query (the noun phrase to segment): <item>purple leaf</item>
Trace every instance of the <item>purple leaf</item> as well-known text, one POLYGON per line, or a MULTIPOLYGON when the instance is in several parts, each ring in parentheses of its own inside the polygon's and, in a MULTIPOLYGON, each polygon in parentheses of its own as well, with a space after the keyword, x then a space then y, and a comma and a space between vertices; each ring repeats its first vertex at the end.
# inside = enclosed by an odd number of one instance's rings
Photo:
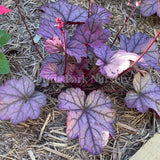
POLYGON ((42 12, 40 16, 41 22, 40 20, 41 24, 40 28, 37 32, 37 34, 41 35, 44 38, 48 39, 52 38, 54 34, 57 35, 60 39, 62 38, 58 36, 61 31, 59 30, 57 34, 55 30, 58 30, 54 27, 57 25, 56 20, 57 17, 60 17, 66 26, 67 21, 78 22, 83 22, 88 18, 88 14, 86 9, 81 7, 81 5, 73 5, 68 3, 64 0, 60 0, 58 1, 53 3, 49 3, 44 6, 41 7, 41 10, 42 12))
POLYGON ((55 36, 51 39, 47 39, 44 44, 45 44, 45 49, 49 51, 49 53, 53 53, 64 52, 64 46, 61 40, 62 39, 60 39, 56 36, 55 36))
POLYGON ((59 68, 59 72, 57 73, 62 74, 64 73, 65 63, 65 57, 63 55, 57 54, 53 54, 48 56, 47 56, 45 60, 42 61, 42 67, 43 67, 49 63, 53 63, 57 64, 59 68))
POLYGON ((54 81, 58 83, 63 82, 65 81, 65 77, 61 74, 60 75, 60 70, 58 65, 55 63, 47 63, 47 65, 43 66, 43 67, 40 74, 41 77, 46 79, 49 80, 54 80, 52 79, 56 80, 54 81))
POLYGON ((38 118, 39 115, 41 110, 39 109, 44 106, 45 106, 46 102, 46 97, 43 93, 35 91, 35 86, 33 82, 28 78, 27 77, 23 77, 18 80, 17 79, 13 79, 8 81, 2 86, 0 88, 0 119, 3 120, 11 120, 12 123, 15 124, 22 122, 29 118, 34 119, 38 118))
POLYGON ((91 8, 91 16, 96 15, 98 15, 102 23, 104 23, 108 24, 110 21, 111 16, 112 18, 112 14, 106 9, 102 7, 101 7, 96 3, 94 3, 91 8))
MULTIPOLYGON (((97 17, 96 15, 91 17, 84 23, 86 24, 81 25, 76 28, 74 36, 73 35, 72 40, 76 41, 84 45, 88 46, 88 45, 95 48, 95 47, 99 47, 103 45, 104 43, 108 41, 108 39, 110 36, 111 35, 110 30, 104 29, 102 27, 102 23, 98 16, 97 17)), ((85 52, 84 54, 86 54, 85 52)))
POLYGON ((65 77, 66 83, 81 83, 81 82, 84 78, 84 72, 75 65, 73 64, 68 64, 65 77))
POLYGON ((159 0, 143 0, 140 7, 140 11, 143 16, 150 16, 156 13, 157 13, 157 14, 160 18, 160 4, 159 0))
POLYGON ((114 132, 114 130, 112 125, 114 122, 114 118, 115 112, 111 107, 113 104, 111 100, 105 96, 103 92, 99 91, 101 90, 91 92, 86 98, 85 92, 78 88, 75 89, 71 88, 71 89, 67 89, 66 92, 62 92, 58 97, 60 102, 59 107, 62 110, 67 110, 69 111, 67 119, 67 136, 72 139, 79 137, 79 141, 81 148, 88 151, 93 154, 100 154, 104 147, 107 143, 108 142, 109 134, 109 132, 113 138, 114 132))
MULTIPOLYGON (((98 48, 94 50, 95 53, 100 59, 97 60, 96 65, 100 66, 100 70, 102 74, 110 78, 117 78, 119 74, 126 70, 126 69, 130 67, 131 63, 137 60, 140 57, 137 54, 124 51, 125 50, 118 50, 117 52, 113 52, 109 47, 104 45, 103 47, 98 48)), ((142 62, 143 60, 144 59, 140 60, 142 62)))
MULTIPOLYGON (((122 49, 128 52, 137 53, 139 55, 141 55, 149 45, 152 42, 153 38, 147 36, 147 34, 143 33, 137 33, 133 35, 132 35, 130 39, 129 39, 124 35, 120 35, 120 41, 121 49, 122 49)), ((160 71, 160 66, 157 65, 159 60, 159 53, 158 48, 156 44, 157 43, 153 43, 153 44, 146 54, 143 57, 146 63, 157 70, 160 71)), ((148 66, 140 63, 138 63, 139 66, 143 68, 148 68, 148 66)))
POLYGON ((160 88, 153 82, 152 81, 150 75, 146 72, 144 72, 142 76, 140 73, 138 73, 136 74, 133 81, 133 84, 135 91, 131 91, 127 93, 125 100, 128 107, 131 108, 138 108, 136 109, 143 113, 148 112, 146 111, 150 108, 157 112, 157 113, 160 117, 160 88))
POLYGON ((81 61, 81 57, 87 57, 86 50, 86 46, 81 43, 79 43, 79 42, 75 40, 70 40, 72 41, 68 40, 67 43, 67 52, 70 56, 74 56, 79 64, 81 61))

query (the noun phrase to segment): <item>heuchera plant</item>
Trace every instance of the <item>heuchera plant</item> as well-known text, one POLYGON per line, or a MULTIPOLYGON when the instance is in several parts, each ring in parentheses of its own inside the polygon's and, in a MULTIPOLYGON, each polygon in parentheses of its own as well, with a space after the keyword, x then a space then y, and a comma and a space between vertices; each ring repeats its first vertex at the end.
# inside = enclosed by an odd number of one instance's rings
MULTIPOLYGON (((81 148, 95 155, 100 154, 107 143, 110 135, 114 139, 114 126, 116 110, 112 108, 114 104, 111 98, 99 89, 108 84, 100 86, 95 77, 100 75, 113 80, 121 76, 125 73, 131 70, 136 70, 137 72, 134 77, 133 82, 134 90, 127 93, 125 99, 126 105, 130 108, 137 108, 140 112, 144 113, 150 108, 154 110, 160 117, 160 98, 159 100, 160 88, 152 80, 147 70, 150 66, 160 72, 160 66, 158 65, 159 55, 159 51, 155 41, 160 32, 153 38, 144 33, 134 33, 129 39, 124 35, 118 35, 120 40, 120 48, 115 50, 108 46, 106 43, 111 35, 111 31, 103 27, 107 25, 111 20, 112 14, 106 9, 101 7, 95 3, 91 5, 91 0, 89 3, 89 7, 88 11, 80 5, 73 5, 68 3, 64 0, 61 0, 56 2, 47 4, 41 7, 40 21, 41 25, 37 33, 45 39, 45 48, 49 54, 42 62, 41 77, 48 80, 53 80, 58 83, 63 83, 69 88, 59 94, 58 98, 59 102, 58 106, 60 110, 68 111, 66 135, 72 139, 79 137, 79 141, 81 148), (70 31, 70 25, 74 26, 74 31, 70 31), (88 88, 92 91, 88 94, 88 88)), ((0 120, 6 120, 10 119, 14 124, 24 121, 28 118, 36 119, 40 112, 40 108, 46 104, 46 97, 43 93, 34 91, 34 83, 26 77, 24 77, 18 80, 14 79, 6 82, 4 86, 0 87, 0 120)), ((159 14, 157 3, 159 7, 159 1, 155 0, 144 0, 140 8, 143 15, 148 16, 155 13, 159 14), (152 6, 152 12, 150 9, 152 6)), ((136 7, 140 5, 141 1, 139 1, 134 4, 136 7)))

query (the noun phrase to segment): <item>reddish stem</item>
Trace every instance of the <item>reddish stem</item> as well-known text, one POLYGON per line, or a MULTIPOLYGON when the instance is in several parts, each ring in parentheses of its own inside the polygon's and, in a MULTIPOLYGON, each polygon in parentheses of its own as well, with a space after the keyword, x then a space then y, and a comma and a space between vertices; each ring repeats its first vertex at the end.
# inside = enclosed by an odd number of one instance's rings
POLYGON ((26 28, 27 32, 28 32, 31 39, 32 43, 35 47, 35 48, 37 51, 39 55, 42 59, 44 59, 39 50, 38 49, 38 48, 35 42, 34 41, 32 36, 25 21, 25 20, 24 16, 23 16, 21 11, 16 0, 14 0, 15 3, 17 8, 18 8, 19 13, 26 28))
POLYGON ((120 30, 117 34, 113 42, 110 47, 112 48, 114 44, 119 36, 124 27, 130 18, 133 14, 137 7, 136 4, 133 8, 132 6, 132 11, 129 16, 130 17, 126 17, 125 23, 123 25, 120 30))
POLYGON ((68 56, 67 52, 67 48, 66 44, 65 33, 63 29, 62 28, 62 33, 64 42, 65 52, 65 63, 64 76, 66 74, 67 62, 67 54, 68 56))

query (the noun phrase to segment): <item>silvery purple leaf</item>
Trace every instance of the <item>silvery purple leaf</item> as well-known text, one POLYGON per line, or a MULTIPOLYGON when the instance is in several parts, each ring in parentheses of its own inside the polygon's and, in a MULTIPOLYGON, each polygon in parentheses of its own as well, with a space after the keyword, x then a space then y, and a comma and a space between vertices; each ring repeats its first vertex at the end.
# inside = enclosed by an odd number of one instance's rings
POLYGON ((108 24, 110 21, 111 16, 112 18, 112 14, 106 9, 102 7, 101 7, 96 3, 94 3, 91 8, 91 16, 96 15, 98 15, 102 23, 104 23, 108 24))
POLYGON ((60 75, 60 70, 58 65, 55 63, 47 63, 46 65, 42 67, 40 75, 41 77, 46 79, 49 80, 53 80, 54 78, 55 82, 59 83, 62 82, 66 81, 65 80, 65 78, 61 73, 60 75))
MULTIPOLYGON (((102 27, 102 23, 98 16, 95 15, 91 17, 84 23, 86 24, 81 25, 76 28, 74 36, 73 35, 72 40, 76 41, 84 45, 93 47, 95 47, 93 48, 102 46, 105 42, 107 42, 111 34, 110 30, 104 29, 102 27)), ((83 53, 84 55, 87 53, 83 53)))
POLYGON ((72 139, 79 137, 79 141, 81 148, 95 155, 100 154, 104 147, 107 143, 109 138, 109 133, 113 138, 114 134, 114 130, 113 127, 115 111, 111 108, 113 104, 111 100, 107 97, 100 90, 91 92, 86 98, 85 92, 78 88, 75 89, 71 88, 72 89, 67 89, 66 92, 62 92, 59 96, 58 98, 60 103, 58 105, 61 110, 68 110, 67 125, 67 136, 72 139))
POLYGON ((46 59, 42 61, 42 67, 43 67, 49 63, 53 63, 57 64, 59 68, 59 72, 57 73, 62 74, 64 73, 65 63, 65 59, 64 55, 56 54, 57 53, 50 55, 46 57, 46 59))
POLYGON ((12 123, 15 124, 22 122, 29 118, 34 119, 38 118, 39 115, 41 110, 40 108, 46 105, 46 97, 43 93, 35 91, 35 86, 33 82, 28 78, 27 77, 23 77, 18 80, 17 79, 13 79, 8 81, 2 86, 0 88, 0 119, 3 120, 11 120, 12 123))
POLYGON ((160 117, 160 88, 152 81, 150 76, 149 73, 145 72, 143 74, 137 73, 134 78, 133 83, 133 84, 135 91, 129 91, 126 96, 125 100, 128 107, 131 108, 138 108, 136 109, 143 113, 148 112, 146 111, 150 108, 153 109, 160 117))
POLYGON ((159 0, 143 0, 140 7, 140 13, 144 16, 150 16, 156 13, 157 13, 157 14, 160 18, 160 4, 159 0))
POLYGON ((57 29, 57 27, 55 28, 56 24, 57 26, 56 20, 57 17, 60 17, 64 23, 65 26, 68 21, 77 22, 84 22, 88 18, 88 14, 86 9, 81 7, 81 5, 73 5, 68 3, 64 0, 60 0, 58 1, 53 3, 49 3, 44 6, 41 7, 41 10, 42 12, 40 16, 40 24, 41 22, 40 28, 37 32, 37 34, 41 35, 43 38, 48 39, 52 38, 54 34, 58 36, 61 40, 61 36, 60 38, 59 35, 61 35, 60 30, 58 27, 59 31, 57 29), (57 34, 56 31, 58 31, 57 34))
MULTIPOLYGON (((117 78, 119 74, 120 74, 124 71, 129 68, 132 62, 136 61, 139 57, 137 54, 124 51, 125 50, 112 51, 109 47, 104 45, 105 46, 99 47, 101 48, 96 48, 94 51, 95 53, 100 59, 97 60, 96 65, 100 66, 100 70, 102 74, 110 78, 117 78)), ((143 60, 144 59, 139 60, 142 62, 143 60)))
MULTIPOLYGON (((143 33, 137 33, 133 35, 132 35, 129 40, 125 35, 120 35, 120 41, 121 49, 122 49, 128 52, 137 53, 139 55, 141 55, 149 45, 152 42, 153 38, 147 36, 147 34, 143 33)), ((139 66, 143 68, 148 68, 149 66, 149 65, 159 71, 160 71, 160 66, 158 66, 159 60, 159 54, 158 47, 155 42, 153 44, 146 54, 143 57, 147 65, 143 65, 142 63, 138 63, 139 66)))

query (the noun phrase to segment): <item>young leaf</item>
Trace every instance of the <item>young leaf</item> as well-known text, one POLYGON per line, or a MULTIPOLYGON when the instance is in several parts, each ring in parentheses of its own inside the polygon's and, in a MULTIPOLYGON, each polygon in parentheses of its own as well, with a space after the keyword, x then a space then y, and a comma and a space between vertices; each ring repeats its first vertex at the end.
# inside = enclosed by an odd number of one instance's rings
POLYGON ((63 82, 65 81, 65 77, 59 72, 61 72, 58 65, 55 63, 48 63, 47 65, 43 66, 42 70, 41 71, 40 76, 48 80, 54 80, 52 79, 56 80, 54 81, 58 83, 63 82))
MULTIPOLYGON (((140 55, 144 52, 148 45, 152 42, 153 38, 147 36, 147 34, 143 33, 137 33, 133 35, 132 35, 129 40, 125 35, 120 35, 120 41, 121 49, 122 49, 128 52, 137 53, 139 55, 140 55)), ((154 42, 153 45, 151 47, 143 57, 146 63, 157 70, 160 71, 160 66, 156 65, 159 63, 159 55, 158 46, 154 42)), ((143 68, 148 68, 149 66, 138 63, 139 66, 143 68)))
POLYGON ((78 42, 82 44, 87 46, 87 45, 96 48, 94 47, 99 47, 103 45, 104 43, 108 41, 108 39, 110 36, 111 35, 110 30, 104 29, 102 27, 102 23, 98 16, 96 15, 95 15, 91 17, 84 23, 86 24, 81 25, 76 28, 74 36, 72 38, 73 40, 78 42))
POLYGON ((61 40, 56 36, 55 36, 51 39, 47 39, 44 44, 45 44, 45 49, 49 51, 49 53, 53 53, 64 52, 64 46, 61 40))
POLYGON ((157 14, 160 18, 160 2, 157 2, 160 0, 143 0, 140 7, 140 13, 144 16, 150 16, 156 13, 157 13, 157 14))
POLYGON ((73 64, 68 64, 65 77, 66 83, 81 83, 81 82, 84 78, 84 72, 75 65, 73 64))
POLYGON ((59 107, 62 110, 68 110, 67 125, 67 136, 72 139, 79 137, 79 141, 81 148, 88 151, 93 154, 100 154, 104 147, 107 143, 108 142, 109 134, 109 132, 113 138, 114 132, 114 130, 112 125, 114 122, 114 118, 115 112, 111 107, 113 104, 111 100, 105 96, 103 92, 99 91, 101 90, 91 92, 86 98, 85 92, 78 88, 75 89, 71 88, 72 89, 67 89, 66 92, 62 92, 59 96, 58 98, 60 102, 59 107))
POLYGON ((57 73, 62 74, 64 73, 65 63, 65 57, 63 55, 57 54, 53 54, 48 56, 47 56, 45 60, 42 61, 42 67, 43 67, 49 63, 53 63, 57 64, 58 68, 59 68, 59 72, 57 73))
POLYGON ((8 61, 4 54, 2 53, 0 53, 0 74, 8 74, 10 70, 8 61))
POLYGON ((12 10, 5 7, 6 6, 0 5, 0 15, 3 14, 7 14, 8 12, 12 12, 12 10))
POLYGON ((102 23, 108 24, 110 21, 111 16, 112 18, 112 14, 106 9, 102 7, 101 7, 96 3, 94 3, 91 8, 91 16, 96 15, 98 15, 100 20, 101 20, 102 23))
POLYGON ((34 119, 38 118, 39 115, 41 110, 40 111, 40 107, 44 106, 46 103, 46 97, 43 93, 39 92, 35 92, 35 86, 33 82, 28 78, 27 77, 23 77, 18 80, 17 79, 13 79, 8 81, 2 86, 0 88, 0 119, 3 120, 11 120, 12 123, 15 124, 22 122, 29 118, 34 119))
MULTIPOLYGON (((49 3, 44 6, 41 7, 41 10, 42 12, 40 16, 41 22, 40 20, 41 24, 40 28, 37 32, 37 34, 41 35, 44 38, 49 39, 53 37, 54 33, 56 33, 55 28, 56 24, 57 26, 56 19, 58 17, 60 17, 64 23, 64 25, 66 25, 68 21, 77 22, 83 22, 88 18, 88 14, 86 9, 81 7, 81 5, 73 5, 68 3, 64 0, 60 0, 58 1, 53 3, 49 3)), ((60 33, 56 34, 54 34, 58 36, 59 34, 60 33)))
POLYGON ((131 108, 138 108, 136 109, 143 113, 148 112, 146 111, 150 108, 154 110, 160 117, 160 88, 153 82, 152 81, 150 76, 146 71, 143 75, 139 73, 136 74, 133 81, 133 84, 135 91, 129 91, 126 96, 125 100, 128 107, 131 108))
MULTIPOLYGON (((119 74, 126 70, 126 69, 130 67, 131 63, 132 62, 136 61, 139 57, 137 54, 124 51, 125 50, 119 50, 115 52, 111 51, 111 49, 107 46, 103 45, 105 46, 98 48, 94 50, 95 54, 101 59, 97 60, 96 65, 98 65, 100 66, 100 70, 102 74, 110 78, 117 78, 119 74)), ((140 60, 142 62, 143 60, 144 59, 140 60)))
POLYGON ((10 40, 11 36, 10 34, 6 33, 6 31, 4 30, 0 30, 0 46, 2 46, 2 47, 10 40))

